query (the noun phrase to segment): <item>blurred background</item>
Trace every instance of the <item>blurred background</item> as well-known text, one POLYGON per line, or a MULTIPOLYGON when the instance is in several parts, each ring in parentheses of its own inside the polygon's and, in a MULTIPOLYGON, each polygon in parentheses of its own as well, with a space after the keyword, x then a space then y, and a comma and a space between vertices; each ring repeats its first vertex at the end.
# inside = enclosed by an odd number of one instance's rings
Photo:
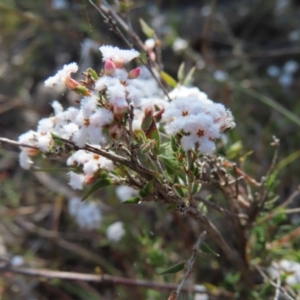
MULTIPOLYGON (((162 59, 165 71, 176 79, 179 66, 184 61, 186 70, 196 67, 193 84, 208 94, 214 101, 223 103, 232 110, 237 126, 220 145, 219 153, 238 163, 254 178, 258 179, 268 170, 274 150, 270 145, 273 134, 281 140, 278 168, 280 172, 276 192, 281 203, 299 186, 300 93, 300 1, 294 0, 158 1, 134 1, 130 13, 126 17, 144 42, 147 38, 142 32, 139 22, 140 17, 151 26, 162 43, 162 59)), ((51 160, 38 163, 45 169, 56 167, 56 172, 28 172, 18 166, 18 148, 4 145, 0 150, 0 257, 9 258, 14 265, 19 266, 96 274, 102 272, 115 276, 173 283, 178 283, 183 276, 182 272, 172 275, 158 275, 159 272, 189 257, 193 246, 201 230, 196 223, 183 216, 169 212, 159 203, 127 206, 121 202, 129 191, 123 188, 103 190, 85 202, 80 202, 80 194, 76 194, 67 184, 66 170, 63 163, 51 160)), ((52 114, 52 100, 59 100, 65 108, 76 103, 79 95, 61 88, 51 89, 44 87, 44 80, 53 75, 66 63, 77 61, 82 72, 89 66, 100 72, 102 66, 99 48, 102 43, 126 48, 121 39, 112 32, 94 7, 86 0, 0 0, 0 136, 17 140, 19 135, 36 127, 38 120, 52 114)), ((5 273, 0 276, 0 299, 147 299, 167 299, 169 291, 107 283, 103 284, 79 281, 43 280, 5 273)), ((224 258, 208 255, 198 259, 190 282, 215 291, 227 290, 230 299, 241 299, 234 295, 238 275, 224 258)), ((284 220, 283 226, 299 226, 299 216, 295 214, 284 220)), ((218 215, 213 215, 214 220, 222 226, 225 234, 231 233, 218 215)), ((195 296, 185 295, 182 299, 208 299, 200 294, 195 296)), ((298 207, 300 199, 295 199, 293 206, 298 207)), ((216 295, 209 299, 225 299, 216 295)), ((121 7, 114 1, 116 11, 121 7)), ((207 242, 218 253, 217 247, 207 242)))

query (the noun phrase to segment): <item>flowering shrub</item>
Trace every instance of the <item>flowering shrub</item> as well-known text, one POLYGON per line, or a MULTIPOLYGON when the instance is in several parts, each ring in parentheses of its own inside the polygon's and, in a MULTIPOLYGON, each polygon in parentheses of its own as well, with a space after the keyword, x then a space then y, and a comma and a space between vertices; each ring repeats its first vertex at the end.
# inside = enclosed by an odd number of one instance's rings
MULTIPOLYGON (((21 147, 20 163, 23 168, 29 169, 34 161, 30 158, 42 153, 46 156, 60 155, 66 145, 72 146, 68 153, 64 152, 67 165, 70 166, 69 179, 70 186, 75 189, 83 189, 84 185, 90 184, 107 174, 112 183, 117 184, 130 181, 128 177, 115 172, 118 162, 104 156, 103 152, 129 157, 133 160, 149 160, 148 173, 161 172, 160 177, 166 180, 167 176, 163 160, 160 156, 168 153, 172 147, 174 153, 181 156, 178 162, 181 166, 188 162, 187 169, 182 168, 182 172, 189 176, 193 163, 202 155, 212 154, 215 149, 215 140, 220 138, 221 134, 235 126, 231 112, 221 104, 208 99, 207 95, 195 87, 186 87, 179 84, 167 95, 162 95, 154 79, 147 74, 147 70, 139 68, 126 71, 125 64, 138 57, 139 53, 134 50, 122 50, 116 47, 108 46, 101 46, 100 50, 103 56, 104 66, 99 75, 91 68, 84 72, 85 80, 77 81, 72 78, 70 74, 78 72, 78 66, 74 62, 64 66, 57 74, 45 80, 45 86, 50 87, 56 84, 63 84, 68 88, 83 96, 78 107, 71 107, 65 110, 56 100, 52 104, 54 115, 39 121, 36 132, 32 131, 25 133, 19 137, 19 142, 32 147, 21 147), (80 149, 88 144, 91 149, 80 149), (135 158, 131 151, 135 147, 135 158), (96 151, 101 149, 102 155, 96 151), (149 85, 154 87, 149 91, 149 85), (193 161, 187 161, 191 157, 193 161)), ((136 188, 140 188, 144 185, 141 181, 131 185, 136 188)), ((181 176, 182 185, 186 179, 181 176)), ((187 190, 190 195, 195 192, 187 190)), ((145 198, 141 195, 141 201, 145 198)))
MULTIPOLYGON (((180 66, 178 73, 178 82, 162 71, 159 52, 153 48, 159 48, 160 42, 150 28, 142 22, 143 31, 149 38, 142 45, 127 27, 123 28, 131 37, 141 52, 109 46, 100 46, 103 62, 103 70, 80 69, 83 78, 79 79, 79 66, 74 62, 64 65, 62 69, 43 83, 49 91, 58 85, 80 95, 73 107, 63 108, 58 101, 52 101, 53 115, 39 121, 36 131, 31 130, 21 135, 18 142, 9 142, 22 148, 19 158, 20 165, 26 170, 41 170, 38 165, 44 159, 58 159, 68 166, 67 176, 69 184, 74 190, 84 190, 82 197, 63 195, 69 198, 69 213, 84 233, 90 229, 95 247, 114 247, 119 250, 133 238, 137 238, 140 246, 131 248, 132 257, 138 254, 144 266, 133 266, 138 276, 155 272, 163 275, 180 271, 186 266, 187 270, 177 289, 168 299, 178 299, 185 282, 189 277, 198 252, 207 252, 218 259, 205 262, 213 270, 216 280, 204 279, 220 286, 216 287, 200 285, 194 285, 195 299, 208 299, 208 295, 221 299, 226 297, 245 299, 250 295, 260 300, 270 295, 269 289, 263 289, 258 293, 257 283, 263 276, 267 287, 274 285, 274 280, 279 280, 292 286, 299 284, 296 258, 282 260, 278 249, 296 236, 299 230, 289 233, 282 231, 274 238, 276 231, 283 219, 289 200, 283 206, 275 207, 276 184, 275 159, 267 173, 257 181, 229 159, 230 151, 226 153, 222 149, 223 156, 216 154, 227 132, 236 126, 231 112, 223 104, 214 102, 203 92, 191 85, 192 69, 186 76, 180 66), (116 220, 106 220, 105 210, 100 209, 100 201, 82 201, 106 186, 114 186, 117 196, 122 203, 133 204, 147 202, 156 202, 167 204, 166 209, 182 214, 185 222, 188 216, 188 230, 174 233, 173 243, 183 244, 188 249, 185 235, 201 234, 193 249, 191 258, 168 269, 160 272, 170 253, 170 260, 181 260, 171 244, 172 252, 165 251, 170 238, 168 229, 163 232, 164 238, 154 242, 152 230, 144 234, 121 217, 116 220), (206 235, 213 243, 214 250, 203 247, 206 235), (150 269, 149 273, 144 272, 144 267, 150 269), (289 272, 295 273, 294 278, 289 272)), ((231 75, 221 69, 212 73, 216 81, 231 85, 231 75)), ((179 53, 189 49, 188 41, 178 38, 173 42, 173 50, 179 53)), ((176 214, 169 214, 164 221, 172 227, 176 214)), ((277 299, 280 294, 286 296, 286 290, 275 284, 277 299)), ((119 32, 115 24, 106 19, 114 31, 119 32)), ((294 65, 289 68, 292 76, 297 69, 294 65)), ((107 266, 103 260, 95 259, 101 266, 107 266)), ((280 143, 275 137, 273 145, 277 147, 280 143)), ((66 248, 79 249, 61 242, 66 248)), ((88 56, 88 50, 82 50, 82 56, 88 56)), ((91 256, 81 249, 80 253, 87 257, 91 256)), ((113 254, 113 264, 119 258, 113 254)), ((1 143, 8 139, 0 138, 1 143)), ((121 27, 125 23, 117 22, 121 27)))

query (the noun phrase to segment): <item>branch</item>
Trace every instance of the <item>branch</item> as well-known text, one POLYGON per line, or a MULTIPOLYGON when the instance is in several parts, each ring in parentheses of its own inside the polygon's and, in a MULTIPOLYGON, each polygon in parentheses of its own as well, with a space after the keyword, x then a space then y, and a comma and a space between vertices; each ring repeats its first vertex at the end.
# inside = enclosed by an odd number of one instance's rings
POLYGON ((5 138, 0 137, 0 146, 1 144, 1 143, 5 143, 21 147, 30 148, 38 150, 40 149, 37 147, 26 144, 20 143, 13 140, 12 140, 5 138))
MULTIPOLYGON (((92 0, 89 0, 90 4, 95 8, 104 19, 106 23, 109 23, 112 29, 117 35, 121 37, 121 38, 129 48, 132 48, 132 45, 128 39, 124 35, 121 31, 116 24, 117 22, 125 32, 127 32, 141 51, 144 51, 144 44, 137 34, 129 27, 126 23, 110 6, 105 0, 100 1, 105 4, 99 6, 99 7, 92 2, 92 0), (109 17, 105 16, 109 14, 109 17)), ((150 64, 151 61, 147 54, 147 62, 145 62, 141 59, 140 59, 143 64, 149 71, 168 99, 170 101, 169 97, 168 92, 162 83, 157 77, 152 68, 150 64)))
MULTIPOLYGON (((48 269, 44 269, 24 268, 12 267, 8 262, 4 266, 0 267, 0 272, 3 273, 7 272, 24 275, 36 277, 42 277, 50 279, 77 280, 75 281, 86 281, 102 283, 109 283, 130 286, 149 288, 157 290, 171 290, 177 288, 176 284, 149 281, 145 280, 125 278, 122 277, 112 276, 105 274, 100 275, 81 273, 73 272, 69 272, 55 271, 48 269)), ((204 293, 202 288, 199 288, 196 284, 192 289, 188 288, 183 288, 183 291, 187 291, 195 293, 204 293)), ((233 296, 228 292, 224 292, 224 297, 233 296)))
POLYGON ((250 272, 247 262, 242 259, 236 250, 230 247, 219 231, 212 222, 195 207, 189 207, 188 211, 187 212, 190 216, 197 220, 218 245, 222 250, 225 254, 228 260, 239 269, 245 280, 250 280, 249 272, 250 272))
POLYGON ((281 287, 280 282, 278 283, 276 283, 267 276, 257 264, 255 267, 260 274, 264 279, 264 280, 277 289, 287 298, 285 299, 292 300, 296 300, 292 297, 291 297, 283 287, 281 287))
POLYGON ((190 258, 187 263, 187 270, 183 278, 176 291, 171 294, 172 300, 174 299, 174 300, 178 299, 179 296, 187 280, 190 276, 192 272, 192 269, 196 260, 197 255, 199 251, 200 247, 206 236, 206 231, 203 231, 199 237, 195 245, 194 244, 193 252, 190 258))

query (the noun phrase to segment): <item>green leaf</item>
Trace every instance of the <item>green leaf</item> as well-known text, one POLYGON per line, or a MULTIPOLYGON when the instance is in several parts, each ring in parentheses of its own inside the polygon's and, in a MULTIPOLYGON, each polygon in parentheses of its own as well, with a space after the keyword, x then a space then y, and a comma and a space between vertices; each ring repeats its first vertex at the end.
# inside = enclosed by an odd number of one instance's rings
POLYGON ((124 204, 138 204, 141 200, 141 198, 139 197, 134 197, 130 198, 127 200, 121 203, 124 204))
POLYGON ((268 189, 272 188, 275 183, 276 185, 276 182, 278 175, 279 172, 276 169, 270 176, 267 181, 266 184, 266 185, 268 189))
POLYGON ((177 151, 179 147, 178 143, 175 137, 173 135, 171 138, 171 150, 172 148, 173 152, 177 152, 177 151))
POLYGON ((171 174, 175 175, 175 173, 181 170, 180 166, 177 161, 173 158, 168 156, 160 155, 159 156, 160 161, 164 164, 168 172, 169 172, 170 170, 171 174))
POLYGON ((160 75, 161 77, 170 87, 175 88, 177 84, 176 80, 168 74, 166 72, 162 71, 161 70, 160 75))
POLYGON ((176 192, 178 193, 180 197, 184 198, 186 196, 183 188, 181 187, 175 187, 176 192))
POLYGON ((155 142, 154 140, 147 139, 149 140, 144 144, 141 147, 141 152, 144 153, 149 153, 151 149, 152 150, 153 149, 155 142))
POLYGON ((170 268, 159 273, 157 274, 160 275, 171 274, 176 273, 182 270, 184 267, 186 263, 187 262, 183 261, 171 267, 170 268))
POLYGON ((107 186, 111 185, 112 182, 111 181, 109 178, 108 179, 106 174, 105 174, 106 176, 102 176, 90 189, 83 197, 82 200, 83 201, 96 192, 102 188, 107 186))
POLYGON ((141 28, 144 34, 149 38, 153 38, 155 34, 155 32, 143 19, 139 18, 139 23, 140 21, 141 28))
POLYGON ((199 192, 201 188, 201 184, 195 183, 194 184, 192 192, 193 195, 199 192))
POLYGON ((148 129, 153 119, 153 111, 149 109, 145 111, 144 116, 142 120, 141 127, 147 138, 146 132, 148 131, 148 129))
POLYGON ((153 149, 153 152, 157 155, 159 153, 160 143, 160 137, 159 132, 157 128, 155 120, 153 118, 152 122, 149 127, 147 133, 146 131, 146 136, 151 139, 155 141, 155 142, 152 149, 153 149))
POLYGON ((63 146, 64 144, 64 142, 60 140, 60 136, 57 135, 51 132, 50 131, 51 136, 54 141, 56 146, 63 146))
POLYGON ((154 185, 153 180, 151 180, 144 186, 143 190, 147 195, 151 195, 149 194, 153 193, 154 185))
POLYGON ((178 70, 177 75, 178 81, 181 83, 183 83, 184 77, 185 68, 185 64, 186 63, 182 62, 178 70))
POLYGON ((157 128, 156 123, 153 116, 153 111, 151 110, 146 110, 141 126, 147 138, 151 140, 154 140, 155 142, 152 147, 153 152, 156 154, 159 152, 160 144, 160 137, 159 132, 157 128))
POLYGON ((98 76, 96 71, 91 68, 88 68, 87 71, 87 73, 91 75, 91 76, 94 80, 98 80, 99 78, 99 76, 98 76))
POLYGON ((146 198, 148 195, 144 190, 140 190, 139 193, 140 197, 142 198, 146 198))
POLYGON ((137 140, 139 143, 143 143, 147 141, 147 138, 143 130, 138 129, 134 131, 135 136, 137 140))
POLYGON ((195 67, 191 68, 191 69, 185 78, 183 82, 183 86, 188 86, 192 84, 193 80, 193 76, 196 69, 196 67, 195 67))
POLYGON ((218 257, 220 256, 219 254, 214 251, 213 251, 204 241, 201 245, 200 249, 203 253, 212 254, 218 257))

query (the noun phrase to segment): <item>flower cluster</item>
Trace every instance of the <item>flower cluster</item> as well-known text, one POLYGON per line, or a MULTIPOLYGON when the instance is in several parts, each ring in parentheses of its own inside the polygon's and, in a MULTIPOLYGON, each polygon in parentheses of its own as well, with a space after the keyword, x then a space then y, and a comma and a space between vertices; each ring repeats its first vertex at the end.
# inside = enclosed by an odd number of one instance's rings
MULTIPOLYGON (((63 84, 68 88, 83 96, 78 107, 71 107, 65 110, 56 100, 52 104, 54 115, 39 121, 36 131, 29 131, 19 137, 19 143, 33 147, 21 147, 20 163, 23 168, 29 169, 32 163, 31 157, 41 153, 48 155, 56 152, 58 147, 56 137, 69 141, 79 148, 83 147, 87 144, 91 145, 96 149, 103 149, 111 144, 111 140, 126 141, 125 135, 129 134, 131 139, 136 139, 135 130, 144 130, 143 123, 147 115, 155 119, 155 123, 160 123, 168 135, 178 137, 185 152, 194 149, 204 154, 211 153, 214 149, 216 140, 225 131, 235 126, 231 112, 222 105, 209 100, 206 95, 197 88, 191 87, 178 86, 166 96, 162 92, 157 83, 146 69, 138 67, 128 71, 124 67, 126 63, 138 57, 139 53, 134 50, 122 50, 118 48, 109 46, 100 46, 104 64, 103 70, 98 74, 90 68, 83 74, 86 76, 85 80, 77 81, 70 76, 78 71, 78 66, 74 62, 64 66, 62 70, 45 81, 45 86, 51 87, 57 84, 63 84)), ((74 189, 82 189, 85 184, 93 182, 103 171, 108 172, 114 169, 113 162, 97 154, 90 152, 85 149, 78 150, 70 149, 67 158, 67 165, 74 168, 69 172, 70 184, 74 189)))
POLYGON ((173 100, 164 113, 163 118, 167 124, 165 128, 167 133, 171 135, 181 134, 181 144, 184 150, 187 151, 197 147, 203 154, 211 154, 215 147, 215 140, 220 137, 221 133, 235 126, 231 112, 225 108, 222 104, 215 103, 207 98, 207 95, 196 88, 187 88, 182 86, 175 89, 170 93, 170 96, 173 100))

